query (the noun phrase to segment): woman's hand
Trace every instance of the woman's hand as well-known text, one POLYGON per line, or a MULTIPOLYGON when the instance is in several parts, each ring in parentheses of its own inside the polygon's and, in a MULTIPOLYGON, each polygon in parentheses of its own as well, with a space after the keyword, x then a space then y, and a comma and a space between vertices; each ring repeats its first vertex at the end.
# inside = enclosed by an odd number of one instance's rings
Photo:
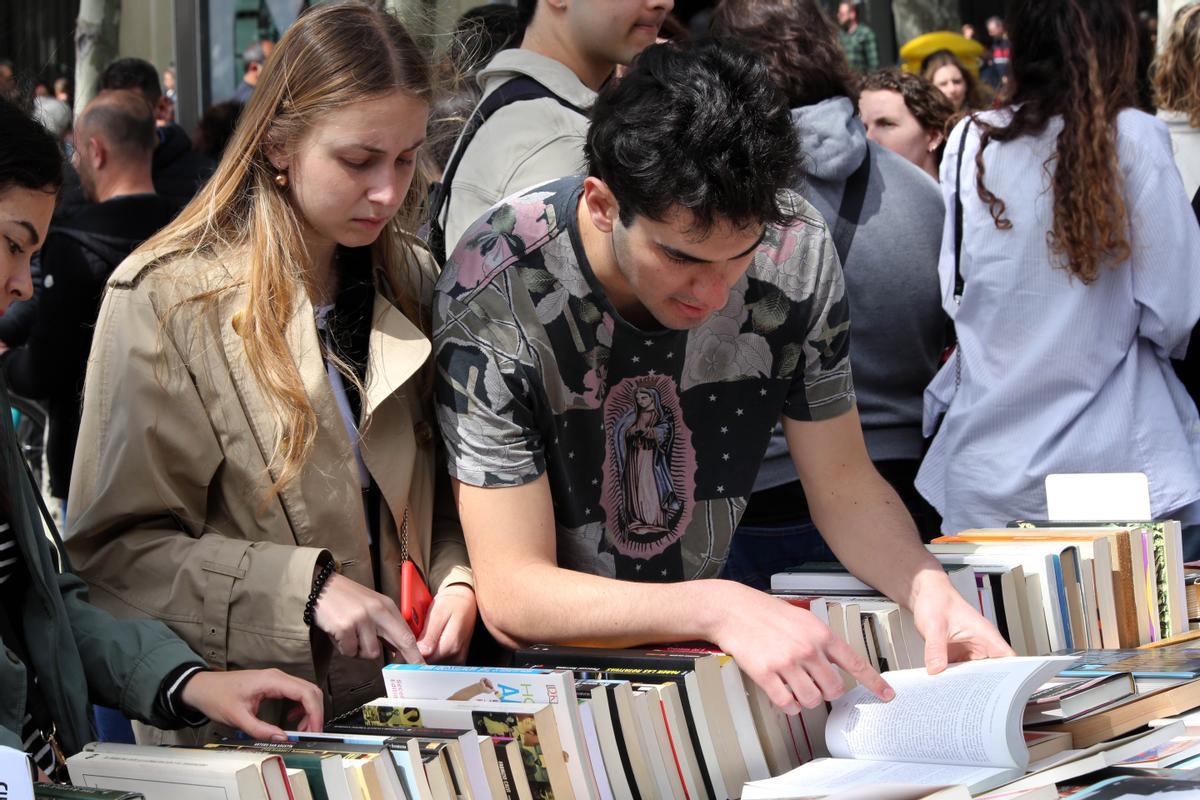
POLYGON ((224 672, 204 671, 196 673, 185 684, 180 698, 183 703, 200 712, 213 721, 241 730, 253 739, 287 741, 283 729, 257 718, 257 711, 263 699, 287 699, 300 704, 303 714, 296 726, 299 731, 317 732, 323 730, 323 699, 321 690, 314 684, 275 669, 224 672))
POLYGON ((383 654, 378 640, 383 639, 405 663, 425 663, 414 636, 393 600, 337 573, 333 573, 327 581, 315 608, 314 624, 330 636, 339 653, 346 656, 375 659, 383 654))
POLYGON ((439 591, 430 610, 426 627, 418 644, 421 653, 429 663, 464 664, 476 619, 476 602, 474 590, 465 584, 452 584, 439 591))

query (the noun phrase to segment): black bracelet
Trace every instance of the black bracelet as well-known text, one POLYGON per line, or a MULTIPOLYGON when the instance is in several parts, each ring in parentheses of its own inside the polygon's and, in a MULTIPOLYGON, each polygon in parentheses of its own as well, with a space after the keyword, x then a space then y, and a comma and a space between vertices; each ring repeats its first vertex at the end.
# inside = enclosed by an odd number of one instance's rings
POLYGON ((303 618, 305 625, 311 627, 314 623, 315 607, 327 581, 334 569, 335 563, 331 558, 323 566, 313 582, 311 591, 304 610, 303 618))

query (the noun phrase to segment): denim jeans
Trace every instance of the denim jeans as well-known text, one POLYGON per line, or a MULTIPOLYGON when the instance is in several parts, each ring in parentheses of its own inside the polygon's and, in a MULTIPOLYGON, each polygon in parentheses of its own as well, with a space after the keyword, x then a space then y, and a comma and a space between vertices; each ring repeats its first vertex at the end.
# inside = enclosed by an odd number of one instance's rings
POLYGON ((732 538, 731 547, 721 577, 769 592, 771 575, 806 562, 837 562, 836 558, 813 523, 797 521, 770 525, 739 526, 732 538))

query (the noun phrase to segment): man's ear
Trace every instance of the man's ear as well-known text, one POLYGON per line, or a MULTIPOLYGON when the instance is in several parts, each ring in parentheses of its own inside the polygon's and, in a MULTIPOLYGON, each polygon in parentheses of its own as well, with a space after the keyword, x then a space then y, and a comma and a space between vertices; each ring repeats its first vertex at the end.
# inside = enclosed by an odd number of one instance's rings
POLYGON ((583 186, 583 199, 586 205, 588 216, 596 229, 604 233, 611 233, 619 217, 619 206, 610 188, 601 179, 590 176, 585 179, 583 186))
POLYGON ((87 158, 90 160, 92 169, 97 170, 104 168, 110 156, 107 145, 103 139, 99 137, 94 136, 88 138, 88 143, 87 158))
POLYGON ((940 147, 945 140, 945 134, 937 131, 928 132, 928 139, 927 148, 928 152, 934 152, 940 147))

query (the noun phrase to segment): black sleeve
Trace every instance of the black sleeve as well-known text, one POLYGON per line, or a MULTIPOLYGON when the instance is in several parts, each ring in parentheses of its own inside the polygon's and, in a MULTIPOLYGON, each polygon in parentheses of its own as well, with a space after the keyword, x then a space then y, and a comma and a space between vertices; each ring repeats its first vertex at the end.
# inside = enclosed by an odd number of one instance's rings
POLYGON ((42 259, 42 289, 35 306, 28 340, 24 347, 10 352, 3 362, 4 375, 12 392, 38 401, 73 391, 86 366, 90 339, 89 330, 95 323, 95 298, 98 292, 97 279, 91 272, 78 245, 71 241, 57 238, 47 242, 42 259))

